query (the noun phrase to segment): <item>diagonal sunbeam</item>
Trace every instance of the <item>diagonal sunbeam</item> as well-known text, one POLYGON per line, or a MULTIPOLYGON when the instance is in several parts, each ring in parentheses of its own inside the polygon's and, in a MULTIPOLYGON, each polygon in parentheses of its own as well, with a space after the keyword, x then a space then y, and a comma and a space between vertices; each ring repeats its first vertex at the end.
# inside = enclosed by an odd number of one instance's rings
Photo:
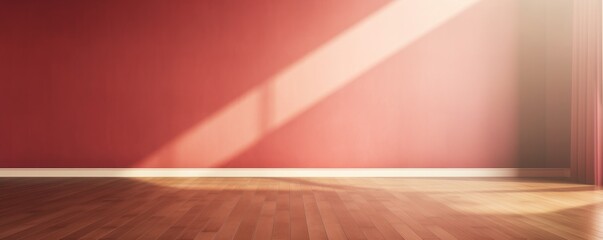
POLYGON ((476 3, 480 0, 395 0, 389 4, 275 75, 262 84, 250 90, 145 159, 136 164, 135 167, 214 167, 244 151, 260 140, 266 135, 282 126, 352 81, 358 76, 376 66, 381 62, 476 3))

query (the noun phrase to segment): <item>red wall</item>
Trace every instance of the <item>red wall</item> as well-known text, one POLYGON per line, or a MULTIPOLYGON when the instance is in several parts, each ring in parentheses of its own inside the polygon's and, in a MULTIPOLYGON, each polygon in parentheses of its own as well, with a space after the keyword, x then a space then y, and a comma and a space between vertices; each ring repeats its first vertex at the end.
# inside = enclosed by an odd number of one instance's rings
MULTIPOLYGON (((195 148, 195 138, 187 137, 188 150, 184 151, 179 140, 213 117, 229 111, 237 100, 330 43, 360 24, 376 17, 392 3, 387 1, 349 1, 327 0, 292 1, 81 1, 26 1, 0 1, 0 109, 0 167, 550 167, 566 167, 567 162, 546 163, 545 150, 537 147, 546 138, 525 137, 532 127, 541 125, 537 114, 522 108, 535 102, 529 89, 524 89, 523 75, 521 46, 528 40, 521 38, 521 5, 514 1, 490 1, 478 2, 428 31, 336 90, 276 127, 262 132, 259 138, 216 161, 206 162, 204 152, 212 149, 195 148)), ((216 132, 229 132, 229 137, 206 134, 195 135, 199 142, 214 142, 219 148, 236 142, 245 118, 270 118, 271 112, 260 112, 261 116, 244 116, 240 122, 229 122, 216 132)), ((328 64, 306 77, 313 78, 330 68, 328 64)), ((277 104, 266 98, 266 105, 277 104)))

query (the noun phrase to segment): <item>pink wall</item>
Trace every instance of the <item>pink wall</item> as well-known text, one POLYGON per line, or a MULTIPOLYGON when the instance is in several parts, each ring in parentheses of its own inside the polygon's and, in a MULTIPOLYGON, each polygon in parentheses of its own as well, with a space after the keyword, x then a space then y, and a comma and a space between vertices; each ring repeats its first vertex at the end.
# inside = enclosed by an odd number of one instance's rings
MULTIPOLYGON (((548 38, 537 30, 544 18, 544 28, 554 24, 546 22, 547 13, 538 11, 538 5, 528 6, 520 1, 476 1, 461 8, 440 8, 435 16, 450 13, 442 22, 391 23, 396 15, 396 1, 342 1, 334 0, 284 1, 255 0, 251 1, 118 1, 5 1, 0 3, 0 108, 0 167, 568 167, 569 159, 564 158, 567 125, 546 115, 569 117, 564 110, 553 109, 546 96, 553 80, 559 86, 571 80, 562 77, 552 80, 546 77, 572 68, 561 61, 551 60, 551 50, 562 55, 567 48, 533 48, 548 38), (400 39, 409 39, 407 44, 384 41, 397 32, 400 39), (248 99, 256 109, 246 110, 248 99)), ((551 44, 572 37, 560 33, 551 44)), ((569 94, 570 89, 558 87, 553 90, 569 94)), ((564 14, 572 9, 552 8, 564 14)), ((423 15, 419 9, 404 10, 423 15)))

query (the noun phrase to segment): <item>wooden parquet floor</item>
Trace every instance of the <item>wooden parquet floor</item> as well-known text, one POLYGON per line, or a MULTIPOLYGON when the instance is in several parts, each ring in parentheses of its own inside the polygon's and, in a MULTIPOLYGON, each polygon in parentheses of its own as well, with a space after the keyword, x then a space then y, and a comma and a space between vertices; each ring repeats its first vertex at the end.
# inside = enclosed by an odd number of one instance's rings
POLYGON ((268 239, 522 239, 603 239, 603 191, 592 186, 569 183, 562 180, 474 178, 279 178, 0 178, 0 239, 268 239))

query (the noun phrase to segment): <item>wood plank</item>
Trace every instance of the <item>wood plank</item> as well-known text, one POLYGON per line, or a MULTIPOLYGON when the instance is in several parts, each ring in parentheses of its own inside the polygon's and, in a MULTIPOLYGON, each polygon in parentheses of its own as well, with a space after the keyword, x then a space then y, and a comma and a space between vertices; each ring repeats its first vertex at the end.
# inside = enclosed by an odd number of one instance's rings
POLYGON ((0 178, 0 214, 0 239, 247 239, 467 239, 596 239, 602 237, 603 191, 594 187, 557 180, 534 179, 476 178, 461 179, 365 178, 152 178, 137 179, 117 178, 96 179, 74 178, 30 178, 16 179, 0 178))

